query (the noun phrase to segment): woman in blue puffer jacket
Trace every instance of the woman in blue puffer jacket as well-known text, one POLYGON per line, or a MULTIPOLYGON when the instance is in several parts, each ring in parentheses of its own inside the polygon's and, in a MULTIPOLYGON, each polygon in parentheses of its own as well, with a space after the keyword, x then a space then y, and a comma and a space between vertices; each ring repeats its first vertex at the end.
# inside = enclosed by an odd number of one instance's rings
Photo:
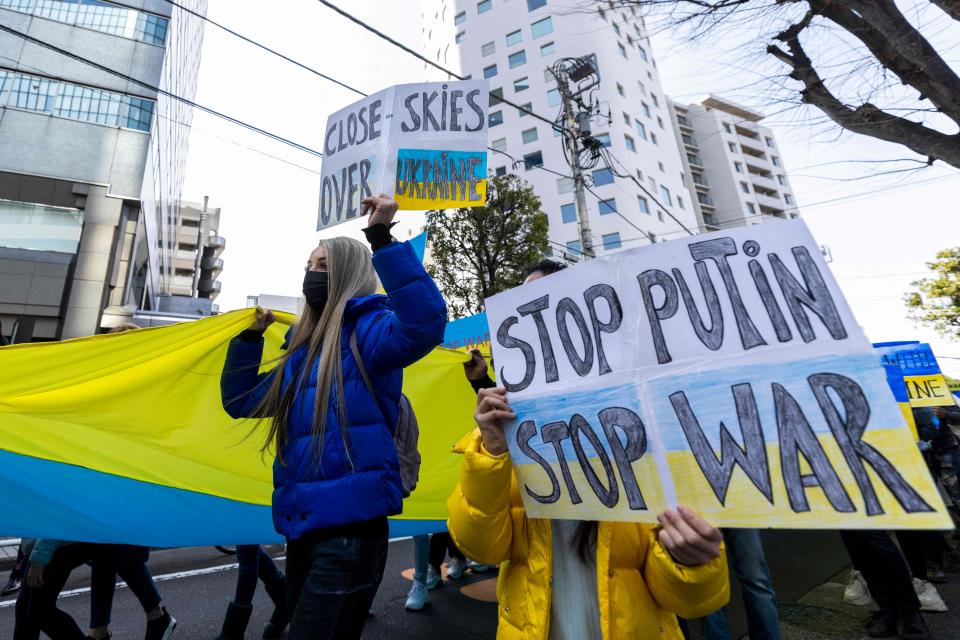
POLYGON ((384 573, 388 538, 387 517, 402 511, 402 487, 393 435, 398 418, 403 368, 417 361, 442 341, 446 318, 445 302, 410 245, 394 241, 389 230, 398 205, 383 195, 362 200, 362 214, 370 213, 368 228, 364 230, 374 255, 361 243, 345 237, 322 240, 310 257, 303 285, 307 305, 275 370, 258 375, 263 349, 263 332, 273 319, 272 314, 259 312, 256 323, 231 342, 221 380, 223 407, 233 417, 269 419, 270 428, 264 447, 276 453, 272 510, 276 530, 288 539, 286 567, 290 640, 360 638, 367 615, 384 573), (359 351, 377 397, 369 392, 352 353, 350 338, 355 331, 359 351), (387 296, 375 294, 381 281, 387 296))

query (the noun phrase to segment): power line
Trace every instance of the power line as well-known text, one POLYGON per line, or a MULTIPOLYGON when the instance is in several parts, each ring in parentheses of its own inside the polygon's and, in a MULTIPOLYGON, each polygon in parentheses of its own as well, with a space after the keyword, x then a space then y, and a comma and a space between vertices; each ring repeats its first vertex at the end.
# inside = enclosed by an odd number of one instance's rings
POLYGON ((112 68, 61 48, 53 44, 4 25, 0 23, 0 31, 5 31, 26 41, 48 49, 92 67, 170 98, 191 107, 210 114, 269 138, 318 157, 324 156, 321 152, 288 139, 284 137, 215 110, 131 76, 112 68))
POLYGON ((271 48, 218 22, 173 0, 164 0, 169 4, 206 22, 238 38, 313 74, 353 92, 365 97, 367 94, 352 86, 271 48))
MULTIPOLYGON (((452 77, 462 80, 468 79, 431 60, 364 21, 326 0, 317 0, 318 2, 364 29, 395 46, 407 53, 445 73, 452 77)), ((498 96, 498 102, 505 104, 534 117, 553 126, 558 127, 554 119, 550 119, 536 113, 525 107, 498 96)))

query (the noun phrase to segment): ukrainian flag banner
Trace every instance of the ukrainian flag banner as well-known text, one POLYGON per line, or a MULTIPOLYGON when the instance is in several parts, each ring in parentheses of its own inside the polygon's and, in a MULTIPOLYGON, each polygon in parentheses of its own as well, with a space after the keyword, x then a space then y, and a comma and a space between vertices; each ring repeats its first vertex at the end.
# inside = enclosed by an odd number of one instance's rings
MULTIPOLYGON (((260 453, 265 427, 253 420, 235 421, 221 407, 219 380, 229 341, 253 322, 252 308, 189 323, 51 343, 20 345, 0 348, 0 481, 0 532, 15 535, 165 547, 269 542, 279 540, 271 522, 272 456, 260 453)), ((458 457, 449 450, 471 428, 475 394, 463 375, 464 354, 439 348, 405 371, 404 386, 420 422, 422 466, 419 486, 405 504, 404 514, 391 522, 393 536, 441 530, 446 517, 445 501, 456 482, 458 457)), ((267 332, 263 368, 274 367, 291 316, 283 315, 267 332)))

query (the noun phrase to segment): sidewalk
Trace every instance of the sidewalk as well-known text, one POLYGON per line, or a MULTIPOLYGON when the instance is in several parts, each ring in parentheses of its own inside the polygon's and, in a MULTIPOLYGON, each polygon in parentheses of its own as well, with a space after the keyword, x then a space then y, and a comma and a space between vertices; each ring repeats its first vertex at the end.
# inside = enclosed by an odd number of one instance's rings
MULTIPOLYGON (((824 584, 812 590, 794 602, 783 602, 779 604, 782 626, 783 640, 851 640, 865 637, 863 625, 872 609, 846 604, 842 599, 848 571, 843 571, 824 584)), ((951 578, 948 583, 936 586, 941 596, 950 608, 949 612, 925 614, 925 619, 938 640, 954 640, 960 637, 960 573, 946 574, 951 578)))

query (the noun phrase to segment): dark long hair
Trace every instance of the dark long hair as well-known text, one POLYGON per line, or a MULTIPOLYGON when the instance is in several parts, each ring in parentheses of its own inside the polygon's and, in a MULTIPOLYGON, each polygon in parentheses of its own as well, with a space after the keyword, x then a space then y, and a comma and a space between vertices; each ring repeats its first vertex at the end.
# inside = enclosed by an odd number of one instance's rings
POLYGON ((571 546, 583 563, 588 563, 593 555, 593 550, 596 543, 598 528, 598 522, 594 521, 582 521, 579 525, 573 537, 571 546))

